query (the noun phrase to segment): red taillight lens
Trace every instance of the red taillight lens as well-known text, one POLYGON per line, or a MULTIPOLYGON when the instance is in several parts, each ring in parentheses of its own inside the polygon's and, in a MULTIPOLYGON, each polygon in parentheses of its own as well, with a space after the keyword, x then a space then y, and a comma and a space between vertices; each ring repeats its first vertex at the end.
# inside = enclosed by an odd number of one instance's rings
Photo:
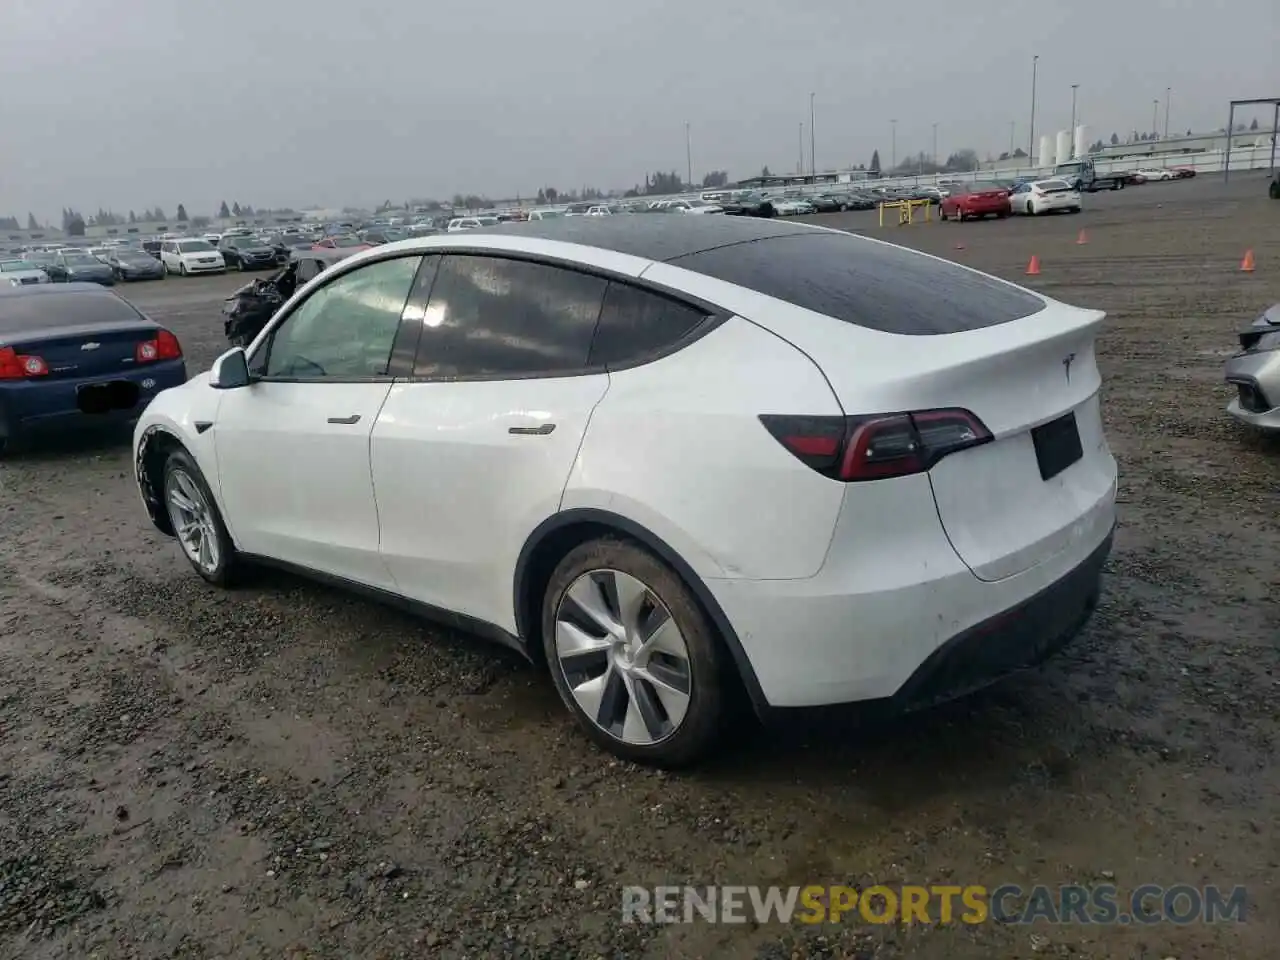
POLYGON ((760 416, 761 422, 778 441, 806 465, 831 478, 848 482, 880 479, 925 472, 948 454, 991 441, 991 434, 976 416, 962 409, 947 408, 906 413, 846 417, 760 416))
POLYGON ((43 376, 49 374, 49 369, 45 360, 39 356, 20 354, 12 347, 0 348, 0 380, 12 380, 43 376))
POLYGON ((180 344, 175 335, 166 330, 159 330, 155 338, 138 344, 135 351, 135 358, 138 363, 147 363, 162 360, 179 359, 182 355, 180 344))

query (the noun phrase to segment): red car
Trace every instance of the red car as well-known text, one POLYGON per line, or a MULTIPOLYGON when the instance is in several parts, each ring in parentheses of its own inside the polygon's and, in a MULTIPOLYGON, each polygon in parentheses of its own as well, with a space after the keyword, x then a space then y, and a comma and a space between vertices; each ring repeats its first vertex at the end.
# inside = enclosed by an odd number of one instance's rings
POLYGON ((356 252, 360 250, 371 249, 374 245, 365 242, 358 237, 350 236, 334 236, 323 239, 312 245, 311 250, 320 250, 341 249, 356 252))
POLYGON ((969 218, 982 218, 988 215, 1004 218, 1011 214, 1011 203, 1007 189, 981 184, 957 184, 952 187, 950 194, 941 201, 939 215, 942 220, 952 219, 959 221, 969 218))
POLYGON ((1175 167, 1171 169, 1175 179, 1186 179, 1195 177, 1196 171, 1194 167, 1175 167))

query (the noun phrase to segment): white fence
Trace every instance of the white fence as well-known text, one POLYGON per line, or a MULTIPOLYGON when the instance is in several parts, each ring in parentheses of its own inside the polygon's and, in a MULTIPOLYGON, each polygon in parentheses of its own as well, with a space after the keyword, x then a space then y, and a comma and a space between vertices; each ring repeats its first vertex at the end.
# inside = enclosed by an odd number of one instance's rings
MULTIPOLYGON (((813 194, 883 186, 930 186, 940 181, 961 182, 1007 182, 1015 179, 1048 176, 1053 173, 1053 167, 1029 166, 1008 166, 965 172, 895 176, 876 179, 861 179, 861 172, 839 174, 850 179, 816 184, 788 184, 763 188, 771 193, 784 188, 789 192, 813 194)), ((1146 168, 1171 168, 1178 167, 1194 169, 1197 175, 1222 174, 1227 153, 1220 148, 1196 152, 1175 152, 1124 157, 1093 157, 1096 172, 1102 174, 1146 168)), ((1230 156, 1230 172, 1270 169, 1272 145, 1260 141, 1255 147, 1233 147, 1230 156)), ((703 192, 714 192, 725 189, 717 187, 715 191, 703 191, 678 195, 684 197, 694 197, 703 192)), ((645 196, 643 200, 671 199, 667 197, 645 196)), ((1280 146, 1275 155, 1280 160, 1280 146)))
MULTIPOLYGON (((1197 175, 1220 174, 1225 170, 1226 150, 1217 149, 1200 152, 1155 154, 1132 157, 1093 157, 1095 169, 1101 174, 1145 168, 1169 168, 1178 167, 1194 169, 1197 175)), ((1053 167, 1017 166, 980 170, 966 173, 930 174, 919 176, 902 176, 867 182, 870 186, 887 185, 926 185, 935 183, 938 179, 968 182, 1008 181, 1016 178, 1052 175, 1053 167)), ((1230 172, 1269 169, 1272 153, 1271 143, 1247 148, 1233 148, 1230 155, 1230 172)), ((816 189, 830 189, 829 185, 819 185, 816 189)), ((1280 158, 1280 147, 1275 155, 1280 158)))
MULTIPOLYGON (((1226 159, 1226 150, 1206 150, 1188 154, 1145 154, 1141 156, 1093 157, 1093 165, 1098 173, 1115 173, 1119 171, 1180 166, 1196 170, 1197 175, 1223 173, 1226 159)), ((852 180, 847 186, 858 187, 915 187, 930 186, 940 180, 968 183, 987 183, 997 180, 1004 182, 1021 177, 1047 177, 1053 173, 1053 166, 1001 166, 997 168, 959 173, 921 174, 916 177, 902 175, 874 180, 852 180)), ((1247 170, 1267 170, 1271 164, 1271 143, 1260 143, 1253 147, 1234 147, 1231 151, 1231 173, 1247 170)), ((847 185, 843 183, 819 183, 793 187, 807 193, 824 193, 847 185)), ((1276 147, 1276 157, 1280 160, 1280 147, 1276 147)))

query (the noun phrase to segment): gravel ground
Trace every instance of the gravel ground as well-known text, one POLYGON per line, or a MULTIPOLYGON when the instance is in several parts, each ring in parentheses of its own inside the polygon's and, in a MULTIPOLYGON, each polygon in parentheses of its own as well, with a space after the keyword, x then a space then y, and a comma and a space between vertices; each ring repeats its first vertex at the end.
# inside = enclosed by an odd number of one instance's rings
MULTIPOLYGON (((1253 959, 1272 953, 1280 929, 1277 734, 1280 537, 1280 448, 1228 422, 1220 370, 1237 326, 1280 297, 1280 211, 1255 175, 1227 186, 1202 179, 1093 196, 1081 216, 878 228, 871 213, 817 219, 921 248, 1111 313, 1100 347, 1109 438, 1122 467, 1121 521, 1101 609, 1077 644, 1047 666, 958 704, 880 728, 833 722, 744 734, 706 769, 676 777, 616 763, 584 743, 541 675, 504 652, 281 574, 228 594, 206 586, 143 517, 120 435, 43 446, 0 467, 0 955, 28 958, 491 957, 995 958, 1036 956, 1253 959), (1123 890, 1145 882, 1249 886, 1247 925, 890 927, 621 926, 620 887, 629 884, 1097 883, 1113 879, 1123 890), (1240 257, 1252 247, 1258 271, 1239 273, 1240 257), (1032 253, 1041 260, 1040 277, 1022 277, 1032 253)), ((220 299, 241 281, 235 276, 130 286, 122 292, 181 335, 197 370, 221 351, 220 299)))

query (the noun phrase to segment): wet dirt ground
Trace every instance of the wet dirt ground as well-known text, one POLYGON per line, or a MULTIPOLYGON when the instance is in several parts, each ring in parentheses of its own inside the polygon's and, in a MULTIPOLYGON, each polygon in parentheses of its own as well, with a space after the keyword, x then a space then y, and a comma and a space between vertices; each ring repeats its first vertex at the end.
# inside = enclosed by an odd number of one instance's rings
MULTIPOLYGON (((1088 197, 1080 216, 878 228, 870 213, 816 219, 953 258, 1111 315, 1099 348, 1109 440, 1121 464, 1120 525, 1100 610, 1078 643, 1047 665, 963 702, 879 728, 833 721, 741 735, 708 767, 678 776, 631 768, 587 746, 541 675, 506 653, 304 581, 272 573, 233 593, 207 587, 144 518, 121 436, 60 443, 0 462, 0 956, 30 958, 396 957, 1015 958, 1264 958, 1280 933, 1280 770, 1276 766, 1280 713, 1280 447, 1228 422, 1220 367, 1240 324, 1280 297, 1280 210, 1257 175, 1225 185, 1204 178, 1088 197), (621 887, 662 884, 1071 884, 1247 886, 1247 923, 1131 925, 871 925, 853 916, 839 925, 621 925, 621 887), (1039 277, 1022 275, 1032 254, 1040 258, 1039 277), (1257 271, 1237 269, 1251 247, 1257 271)), ((218 308, 238 276, 128 286, 122 292, 182 337, 196 371, 223 349, 218 308)))

